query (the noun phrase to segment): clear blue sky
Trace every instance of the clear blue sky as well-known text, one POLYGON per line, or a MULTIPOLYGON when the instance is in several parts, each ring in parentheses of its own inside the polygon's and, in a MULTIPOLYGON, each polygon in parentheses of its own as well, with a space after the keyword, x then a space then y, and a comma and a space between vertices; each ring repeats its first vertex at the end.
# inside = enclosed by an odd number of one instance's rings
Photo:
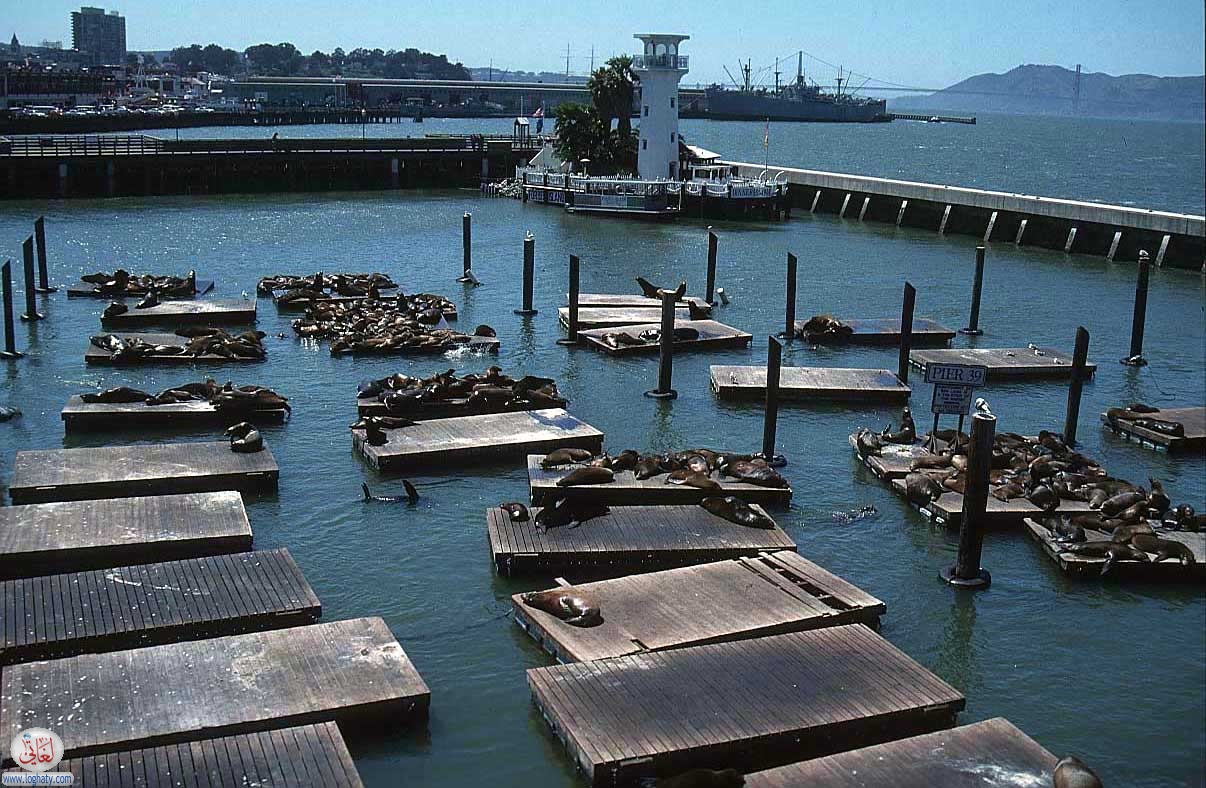
MULTIPOLYGON (((682 52, 692 56, 687 83, 725 81, 722 63, 734 71, 738 58, 752 57, 756 68, 801 49, 848 69, 904 84, 939 87, 985 71, 1002 72, 1022 63, 1056 64, 1115 74, 1199 75, 1206 72, 1206 25, 1202 0, 1031 0, 954 2, 950 0, 865 0, 858 2, 699 0, 629 0, 514 3, 503 0, 457 0, 450 2, 271 0, 122 1, 112 7, 125 15, 130 49, 167 49, 181 44, 214 42, 239 50, 256 43, 291 41, 307 54, 315 49, 414 47, 443 54, 466 65, 531 70, 564 70, 566 45, 571 48, 571 68, 578 73, 588 70, 592 45, 599 61, 611 54, 634 51, 633 32, 673 32, 691 35, 682 52)), ((60 39, 70 47, 69 12, 79 6, 62 0, 4 0, 0 34, 6 40, 15 31, 24 43, 60 39)), ((832 69, 805 58, 805 68, 818 80, 829 81, 832 69)), ((794 60, 782 69, 794 74, 794 60)))

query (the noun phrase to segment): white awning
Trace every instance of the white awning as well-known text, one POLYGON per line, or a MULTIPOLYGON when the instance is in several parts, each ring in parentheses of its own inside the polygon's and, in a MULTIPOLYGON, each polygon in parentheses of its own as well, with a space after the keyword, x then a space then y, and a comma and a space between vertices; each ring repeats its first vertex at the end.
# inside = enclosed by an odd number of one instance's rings
POLYGON ((713 152, 698 146, 687 144, 686 147, 691 158, 695 160, 701 160, 705 161, 716 160, 720 158, 721 154, 713 152))

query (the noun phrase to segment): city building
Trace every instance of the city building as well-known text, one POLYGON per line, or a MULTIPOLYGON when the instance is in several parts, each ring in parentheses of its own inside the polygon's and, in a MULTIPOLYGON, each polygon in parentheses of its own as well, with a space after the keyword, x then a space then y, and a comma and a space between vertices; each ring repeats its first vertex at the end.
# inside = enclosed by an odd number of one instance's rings
POLYGON ((106 12, 104 8, 88 7, 81 7, 80 11, 72 12, 71 17, 73 49, 84 54, 86 62, 92 65, 124 65, 126 60, 126 34, 125 19, 116 11, 106 12))

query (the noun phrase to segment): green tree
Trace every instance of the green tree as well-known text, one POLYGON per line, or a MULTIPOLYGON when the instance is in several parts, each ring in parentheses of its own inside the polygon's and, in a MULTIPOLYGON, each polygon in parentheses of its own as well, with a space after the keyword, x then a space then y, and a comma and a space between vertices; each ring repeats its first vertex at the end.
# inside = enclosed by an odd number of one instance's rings
POLYGON ((632 57, 625 55, 610 58, 603 66, 592 73, 587 84, 592 96, 593 103, 606 128, 611 129, 613 120, 617 122, 617 129, 624 135, 631 134, 631 117, 634 94, 634 83, 631 69, 632 57))
POLYGON ((595 108, 575 103, 563 103, 555 109, 556 118, 555 127, 557 138, 554 144, 554 149, 560 158, 576 166, 578 162, 587 158, 591 159, 591 172, 597 172, 600 165, 599 154, 607 135, 599 114, 595 108))

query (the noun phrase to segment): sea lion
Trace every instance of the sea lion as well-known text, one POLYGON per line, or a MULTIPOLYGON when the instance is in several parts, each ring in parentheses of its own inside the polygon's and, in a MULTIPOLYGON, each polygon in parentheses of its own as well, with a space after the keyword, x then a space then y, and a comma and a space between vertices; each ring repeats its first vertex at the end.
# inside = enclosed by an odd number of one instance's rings
POLYGON ((1026 497, 1029 502, 1046 512, 1051 512, 1058 508, 1060 501, 1060 497, 1056 492, 1046 485, 1039 485, 1032 489, 1026 497))
POLYGON ((481 324, 476 327, 474 331, 473 336, 490 338, 497 337, 495 329, 485 324, 481 324))
POLYGON ((389 438, 379 417, 366 417, 357 423, 362 423, 365 430, 365 439, 368 444, 372 446, 383 446, 389 442, 389 438))
POLYGON ((1054 788, 1103 788, 1103 784, 1094 772, 1086 765, 1074 756, 1068 756, 1058 761, 1054 769, 1052 778, 1054 788))
POLYGON ((1159 412, 1159 409, 1142 403, 1132 403, 1124 408, 1110 408, 1107 412, 1107 417, 1110 421, 1123 420, 1128 420, 1132 421, 1145 415, 1159 412))
POLYGON ((108 305, 102 312, 102 319, 108 319, 125 313, 129 311, 129 307, 125 304, 114 302, 108 305))
POLYGON ((1141 562, 1150 562, 1146 553, 1127 545, 1109 541, 1096 540, 1065 546, 1062 551, 1085 556, 1106 558, 1100 573, 1103 577, 1111 568, 1116 560, 1131 560, 1141 562))
POLYGON ((1165 492, 1161 482, 1153 478, 1149 478, 1150 490, 1148 497, 1148 504, 1150 508, 1156 511, 1158 516, 1162 517, 1169 509, 1171 505, 1171 500, 1165 492))
POLYGON ((511 522, 525 522, 529 520, 529 513, 527 508, 524 504, 515 502, 499 503, 499 508, 507 513, 511 522))
POLYGON ((927 505, 941 496, 945 490, 941 484, 931 476, 922 473, 912 472, 905 475, 906 500, 921 506, 927 505))
POLYGON ((136 305, 136 309, 142 309, 151 308, 159 305, 160 302, 154 290, 150 290, 136 305))
POLYGON ((627 470, 631 471, 636 469, 640 460, 640 456, 636 451, 629 449, 625 449, 612 458, 610 468, 615 472, 619 472, 627 470))
POLYGON ((743 775, 735 769, 714 770, 703 768, 696 768, 671 777, 661 778, 656 781, 653 788, 738 788, 746 784, 743 775))
POLYGON ((1087 541, 1083 527, 1071 524, 1066 518, 1058 517, 1048 517, 1043 519, 1042 523, 1051 533, 1055 541, 1064 542, 1081 543, 1087 541))
POLYGON ((861 457, 878 456, 881 454, 883 442, 881 436, 868 429, 864 428, 859 430, 855 437, 856 449, 861 457))
POLYGON ((593 456, 591 452, 587 450, 575 448, 559 448, 549 453, 542 459, 541 464, 542 468, 548 469, 577 462, 582 462, 588 460, 593 456))
POLYGON ((1146 495, 1138 492, 1124 492, 1113 496, 1102 503, 1100 509, 1103 515, 1110 517, 1120 514, 1135 504, 1146 501, 1146 495))
POLYGON ((708 305, 699 305, 696 301, 690 300, 687 303, 689 320, 702 320, 709 319, 711 315, 711 307, 708 305))
POLYGON ((371 501, 393 503, 406 502, 410 504, 416 504, 420 497, 418 491, 409 480, 403 480, 403 484, 407 495, 401 496, 390 496, 372 495, 367 483, 361 483, 365 501, 371 501))
POLYGON ((1015 482, 1010 482, 994 489, 989 493, 995 498, 1002 501, 1008 501, 1015 498, 1024 497, 1026 494, 1025 488, 1021 485, 1015 482))
POLYGON ((1196 559, 1191 549, 1179 541, 1164 539, 1145 533, 1137 533, 1131 537, 1130 543, 1136 548, 1145 552, 1156 555, 1152 562, 1158 562, 1172 558, 1179 560, 1182 565, 1186 566, 1196 563, 1196 559))
POLYGON ((788 482, 775 470, 765 463, 747 460, 740 460, 725 463, 722 469, 724 474, 758 486, 785 489, 789 487, 788 482))
POLYGON ((21 415, 21 411, 17 408, 8 406, 0 406, 0 422, 5 422, 13 419, 21 415))
POLYGON ((874 518, 878 513, 877 508, 873 505, 866 505, 844 512, 835 511, 831 513, 831 517, 835 522, 848 523, 867 518, 874 518))
POLYGON ((657 475, 663 473, 657 457, 651 456, 642 456, 638 459, 634 474, 637 480, 645 480, 657 475))
POLYGON ((916 439, 916 431, 910 408, 905 406, 902 411, 900 422, 901 422, 900 429, 893 432, 886 429, 881 433, 881 437, 886 441, 891 443, 909 445, 913 444, 916 439))
POLYGON ((545 532, 550 528, 583 523, 590 519, 603 516, 609 513, 609 507, 601 503, 579 500, 567 497, 563 495, 541 509, 534 521, 538 532, 545 532))
POLYGON ((700 505, 709 512, 730 522, 749 527, 764 529, 772 529, 776 527, 774 520, 751 507, 747 502, 733 496, 711 496, 701 500, 700 505))
POLYGON ((681 469, 671 473, 667 476, 666 483, 692 487, 700 489, 711 490, 718 490, 722 489, 721 485, 704 473, 687 469, 681 469))
POLYGON ((595 466, 578 467, 555 482, 558 487, 563 487, 604 484, 614 481, 614 473, 611 469, 595 466))
POLYGON ((145 402, 153 397, 146 392, 128 387, 122 386, 95 393, 85 393, 80 395, 82 401, 91 404, 99 403, 110 404, 145 402))
POLYGON ((523 604, 550 614, 569 625, 586 628, 597 626, 604 622, 598 604, 576 593, 572 594, 563 589, 552 589, 547 591, 523 593, 520 598, 523 604))
POLYGON ((951 466, 953 455, 947 454, 926 453, 915 457, 910 461, 910 470, 933 469, 941 469, 951 466))
POLYGON ((659 288, 655 286, 643 277, 637 276, 636 281, 641 290, 644 297, 654 299, 659 298, 659 288))
POLYGON ((1134 425, 1151 431, 1174 437, 1184 437, 1184 426, 1182 423, 1150 418, 1138 418, 1133 421, 1134 425))
POLYGON ((262 436, 249 422, 239 422, 226 430, 226 434, 230 437, 231 450, 238 453, 253 453, 261 451, 264 447, 262 436))
POLYGON ((849 338, 853 333, 853 329, 834 316, 826 314, 820 314, 811 317, 803 323, 797 333, 805 339, 822 336, 827 336, 841 338, 849 338))
POLYGON ((1132 538, 1137 535, 1155 535, 1155 531, 1149 523, 1145 522, 1121 525, 1114 528, 1111 533, 1111 540, 1116 542, 1123 543, 1131 542, 1132 538))

